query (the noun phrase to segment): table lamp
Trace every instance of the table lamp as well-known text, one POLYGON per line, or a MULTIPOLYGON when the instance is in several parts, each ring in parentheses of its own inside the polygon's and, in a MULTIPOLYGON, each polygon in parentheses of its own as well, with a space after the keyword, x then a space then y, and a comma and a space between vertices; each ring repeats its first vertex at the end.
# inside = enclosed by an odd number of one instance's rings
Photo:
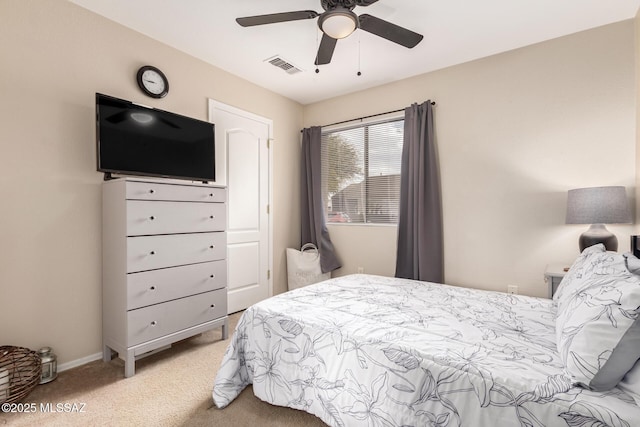
POLYGON ((589 229, 582 234, 579 239, 580 253, 586 248, 602 242, 608 251, 617 251, 618 243, 617 237, 607 229, 604 224, 612 224, 631 223, 631 215, 625 189, 623 186, 607 186, 573 189, 568 191, 566 219, 566 224, 591 224, 589 229))

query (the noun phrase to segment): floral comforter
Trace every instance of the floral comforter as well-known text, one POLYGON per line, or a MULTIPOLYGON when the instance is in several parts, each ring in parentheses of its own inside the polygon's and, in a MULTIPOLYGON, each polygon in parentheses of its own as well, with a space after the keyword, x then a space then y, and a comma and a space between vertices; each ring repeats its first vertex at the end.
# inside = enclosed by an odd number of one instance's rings
POLYGON ((227 406, 248 384, 252 384, 255 395, 266 402, 310 412, 332 426, 597 426, 631 427, 640 425, 640 409, 629 396, 616 388, 608 392, 593 392, 573 385, 565 374, 556 348, 554 310, 551 300, 449 286, 424 282, 367 275, 352 275, 333 279, 276 296, 252 306, 243 313, 216 377, 213 392, 214 403, 220 408, 227 406))

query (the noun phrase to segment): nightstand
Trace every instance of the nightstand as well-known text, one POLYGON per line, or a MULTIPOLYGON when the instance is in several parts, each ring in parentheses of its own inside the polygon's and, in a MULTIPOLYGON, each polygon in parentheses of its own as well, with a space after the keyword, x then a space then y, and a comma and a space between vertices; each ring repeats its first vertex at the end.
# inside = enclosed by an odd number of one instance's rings
POLYGON ((553 263, 547 265, 544 274, 545 278, 545 282, 548 286, 548 290, 547 297, 552 298, 557 289, 558 286, 563 278, 566 274, 569 268, 569 265, 561 263, 553 263))

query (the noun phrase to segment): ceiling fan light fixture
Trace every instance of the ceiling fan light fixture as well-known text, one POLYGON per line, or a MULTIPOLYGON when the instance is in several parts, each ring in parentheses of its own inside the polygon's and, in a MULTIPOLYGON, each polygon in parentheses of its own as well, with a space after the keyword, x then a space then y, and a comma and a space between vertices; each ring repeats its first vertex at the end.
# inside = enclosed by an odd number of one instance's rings
POLYGON ((350 10, 345 8, 337 8, 326 12, 319 17, 318 24, 323 33, 334 39, 341 39, 346 37, 353 33, 357 27, 358 19, 356 14, 350 10))

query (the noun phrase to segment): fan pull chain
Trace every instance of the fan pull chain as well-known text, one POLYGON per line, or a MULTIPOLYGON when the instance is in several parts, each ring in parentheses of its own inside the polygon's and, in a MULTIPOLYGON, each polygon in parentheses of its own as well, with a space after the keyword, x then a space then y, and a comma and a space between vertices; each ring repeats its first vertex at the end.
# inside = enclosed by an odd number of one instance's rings
MULTIPOLYGON (((319 41, 318 36, 319 32, 320 31, 316 30, 316 52, 319 52, 319 41)), ((320 72, 319 68, 317 64, 315 64, 316 66, 315 73, 319 73, 320 72)), ((316 55, 316 59, 317 61, 317 57, 316 55)))
POLYGON ((358 67, 357 76, 361 76, 362 74, 360 70, 361 70, 361 41, 360 34, 358 34, 358 67))

